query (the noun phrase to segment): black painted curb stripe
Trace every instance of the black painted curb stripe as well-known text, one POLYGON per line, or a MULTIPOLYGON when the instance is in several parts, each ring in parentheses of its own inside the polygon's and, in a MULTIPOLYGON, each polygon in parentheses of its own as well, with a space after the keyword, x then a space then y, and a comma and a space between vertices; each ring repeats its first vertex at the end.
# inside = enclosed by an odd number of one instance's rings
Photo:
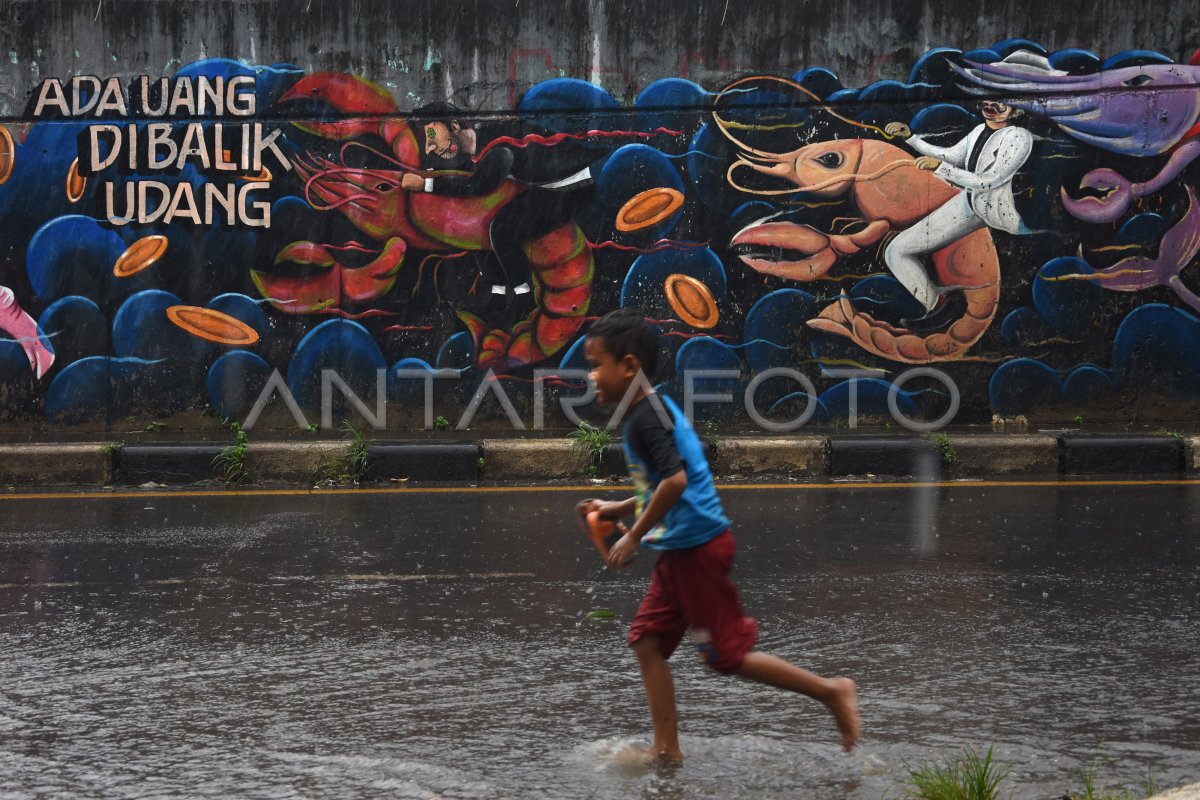
POLYGON ((164 483, 175 481, 195 481, 216 478, 217 472, 212 461, 225 447, 221 445, 137 445, 122 448, 113 454, 113 472, 114 482, 137 484, 149 481, 164 483))
POLYGON ((932 479, 946 476, 947 465, 931 441, 919 438, 903 437, 832 437, 828 440, 829 454, 828 473, 834 477, 872 473, 880 475, 918 475, 932 479))
POLYGON ((1060 437, 1060 472, 1066 475, 1099 475, 1120 473, 1133 474, 1164 474, 1185 472, 1185 449, 1183 440, 1174 437, 1156 436, 1079 435, 1060 437))
POLYGON ((369 448, 368 476, 381 479, 396 477, 448 481, 472 481, 478 479, 480 471, 481 448, 478 443, 456 443, 452 444, 377 444, 369 448))

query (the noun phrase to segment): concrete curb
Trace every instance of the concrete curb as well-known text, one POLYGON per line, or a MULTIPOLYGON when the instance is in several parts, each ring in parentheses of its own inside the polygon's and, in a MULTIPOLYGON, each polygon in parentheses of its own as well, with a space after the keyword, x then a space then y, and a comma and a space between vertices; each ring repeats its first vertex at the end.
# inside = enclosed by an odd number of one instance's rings
POLYGON ((725 476, 730 475, 796 477, 819 477, 826 474, 828 457, 828 440, 824 437, 813 436, 791 437, 744 437, 718 437, 714 451, 708 453, 709 464, 716 473, 725 476))
POLYGON ((572 443, 565 439, 485 439, 480 442, 481 457, 484 461, 483 476, 488 479, 505 480, 535 480, 590 477, 605 478, 625 474, 624 456, 619 445, 611 445, 606 448, 594 476, 588 476, 589 459, 587 455, 572 447, 572 443))
POLYGON ((563 440, 523 440, 485 439, 480 442, 481 456, 485 461, 484 471, 487 476, 518 480, 529 479, 550 479, 565 478, 584 474, 584 465, 580 453, 570 447, 570 442, 563 440))
POLYGON ((315 441, 311 442, 276 442, 254 443, 247 446, 246 463, 256 481, 269 483, 310 484, 315 480, 318 468, 324 463, 332 462, 345 455, 347 449, 344 443, 333 441, 315 441))
POLYGON ((7 485, 104 485, 112 481, 114 444, 97 443, 29 445, 0 445, 0 483, 7 485))
POLYGON ((951 479, 966 478, 1003 477, 1011 478, 1048 476, 1058 474, 1060 467, 1059 442, 1055 437, 1046 435, 954 435, 948 437, 950 458, 949 475, 951 479))
MULTIPOLYGON (((826 436, 720 436, 707 443, 709 461, 717 479, 827 480, 844 478, 937 480, 1082 478, 1087 477, 1200 477, 1200 436, 1075 434, 966 434, 932 436, 853 434, 826 436)), ((589 461, 565 437, 540 439, 486 438, 476 441, 376 441, 369 446, 369 480, 455 481, 529 481, 621 477, 626 473, 620 445, 607 447, 595 475, 588 475, 589 461)), ((213 459, 228 443, 142 443, 122 447, 115 443, 33 443, 0 445, 0 484, 21 487, 174 484, 219 480, 213 459)), ((245 460, 255 483, 310 486, 321 466, 347 457, 349 443, 335 440, 250 442, 245 460)))

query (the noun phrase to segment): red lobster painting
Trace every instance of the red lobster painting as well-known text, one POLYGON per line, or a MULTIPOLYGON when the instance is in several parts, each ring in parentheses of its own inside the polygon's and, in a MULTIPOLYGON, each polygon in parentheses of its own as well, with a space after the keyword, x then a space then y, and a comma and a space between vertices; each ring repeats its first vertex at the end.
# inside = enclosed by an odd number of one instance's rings
MULTIPOLYGON (((285 247, 278 258, 329 267, 327 293, 361 302, 379 297, 391 289, 410 249, 441 253, 493 250, 488 227, 499 211, 525 190, 525 185, 507 178, 488 194, 477 196, 445 196, 403 190, 402 179, 406 173, 435 174, 421 169, 421 143, 411 125, 400 116, 393 98, 385 89, 356 76, 337 73, 317 73, 299 80, 279 101, 317 100, 351 116, 334 122, 298 121, 292 123, 307 133, 348 144, 367 135, 377 135, 388 145, 387 168, 353 167, 312 154, 291 159, 305 185, 305 199, 317 210, 339 212, 378 247, 379 256, 358 270, 343 269, 333 254, 337 247, 314 242, 296 242, 285 247)), ((483 369, 509 370, 540 362, 560 351, 578 332, 590 307, 594 269, 593 253, 579 226, 572 219, 523 245, 531 266, 535 306, 530 314, 507 329, 491 328, 480 316, 461 310, 456 313, 474 339, 476 364, 483 369)), ((255 282, 267 298, 305 296, 300 286, 279 287, 279 279, 256 273, 255 282)), ((317 313, 324 302, 309 291, 303 302, 272 303, 286 313, 317 313)), ((348 247, 363 249, 367 246, 351 243, 348 247)))

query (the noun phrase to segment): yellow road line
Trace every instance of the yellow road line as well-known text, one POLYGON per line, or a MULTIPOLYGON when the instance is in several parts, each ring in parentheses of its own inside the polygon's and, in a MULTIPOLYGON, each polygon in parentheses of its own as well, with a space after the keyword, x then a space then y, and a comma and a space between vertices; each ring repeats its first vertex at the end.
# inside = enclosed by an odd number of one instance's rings
MULTIPOLYGON (((188 490, 171 491, 69 492, 22 493, 0 494, 0 501, 27 500, 85 500, 108 499, 274 497, 301 496, 313 497, 355 495, 481 494, 567 492, 587 493, 630 492, 632 487, 625 485, 602 486, 590 485, 515 486, 409 487, 323 489, 319 490, 298 489, 188 490)), ((1069 480, 882 482, 851 481, 826 483, 715 484, 719 491, 744 491, 787 490, 797 491, 955 488, 1067 488, 1102 487, 1200 486, 1200 479, 1143 479, 1139 480, 1069 480)))

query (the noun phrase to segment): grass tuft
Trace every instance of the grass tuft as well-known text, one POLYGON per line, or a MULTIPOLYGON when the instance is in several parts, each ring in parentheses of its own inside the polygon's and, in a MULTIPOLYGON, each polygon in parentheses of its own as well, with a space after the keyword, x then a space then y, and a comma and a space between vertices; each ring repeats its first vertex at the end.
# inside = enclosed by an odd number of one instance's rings
POLYGON ((1099 774, 1107 762, 1100 756, 1098 748, 1088 766, 1083 769, 1080 774, 1081 791, 1068 795, 1073 800, 1139 800, 1150 797, 1158 793, 1158 788, 1152 772, 1148 772, 1146 781, 1140 792, 1128 789, 1116 789, 1104 786, 1099 774))
POLYGON ((941 764, 927 762, 910 769, 903 798, 907 800, 996 800, 1000 797, 1001 785, 1010 770, 1007 766, 1000 766, 994 762, 992 748, 990 746, 983 757, 973 748, 968 748, 960 755, 941 764))
POLYGON ((246 462, 248 435, 237 422, 232 422, 229 427, 235 436, 235 443, 221 450, 213 460, 212 465, 217 469, 222 480, 227 484, 239 484, 248 481, 252 478, 252 474, 246 462))
POLYGON ((370 457, 369 450, 374 441, 347 421, 343 419, 342 428, 346 435, 347 445, 344 451, 337 456, 323 458, 313 472, 311 479, 313 483, 350 481, 356 483, 362 481, 367 475, 370 469, 370 457))
POLYGON ((350 480, 357 482, 365 478, 370 468, 370 462, 369 449, 373 441, 367 438, 364 432, 357 429, 347 421, 343 419, 343 428, 347 433, 349 440, 346 457, 346 473, 350 480))
POLYGON ((594 477, 598 475, 603 459, 608 447, 613 443, 613 437, 607 429, 596 427, 583 420, 579 426, 568 435, 571 441, 571 448, 579 453, 583 462, 587 464, 585 471, 589 476, 594 477))
POLYGON ((943 462, 948 466, 954 464, 957 459, 957 455, 954 449, 949 436, 943 433, 934 433, 927 436, 937 450, 943 462))

